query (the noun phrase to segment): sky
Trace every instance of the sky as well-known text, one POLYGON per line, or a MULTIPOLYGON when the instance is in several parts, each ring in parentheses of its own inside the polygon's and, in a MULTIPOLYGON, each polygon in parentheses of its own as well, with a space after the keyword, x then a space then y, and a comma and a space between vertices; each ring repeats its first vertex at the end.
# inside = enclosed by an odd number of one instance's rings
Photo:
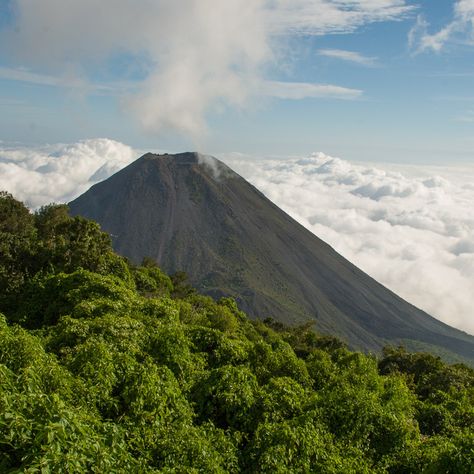
POLYGON ((33 208, 52 202, 67 202, 135 160, 146 151, 177 152, 195 149, 222 159, 261 190, 279 206, 369 274, 412 303, 449 324, 474 334, 474 117, 474 0, 172 0, 0 0, 0 186, 33 208))
POLYGON ((66 143, 94 137, 107 137, 143 149, 196 150, 212 154, 231 152, 278 154, 324 152, 347 159, 407 163, 469 162, 474 159, 474 0, 226 0, 105 0, 98 2, 91 0, 1 0, 0 5, 0 140, 25 144, 66 143))

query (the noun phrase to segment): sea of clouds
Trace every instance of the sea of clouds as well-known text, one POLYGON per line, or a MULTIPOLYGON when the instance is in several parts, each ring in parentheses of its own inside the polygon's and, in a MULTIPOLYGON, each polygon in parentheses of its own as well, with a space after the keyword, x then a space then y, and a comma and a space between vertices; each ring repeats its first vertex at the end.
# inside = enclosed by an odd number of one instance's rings
POLYGON ((126 145, 109 139, 93 139, 71 144, 59 144, 34 147, 8 146, 0 142, 0 190, 6 190, 33 209, 52 202, 68 202, 84 192, 94 184, 107 178, 129 164, 139 156, 137 151, 126 145))
MULTIPOLYGON (((474 334, 474 214, 472 204, 474 200, 474 166, 449 166, 439 167, 353 163, 319 153, 306 157, 267 159, 233 154, 220 157, 289 214, 370 275, 401 296, 444 322, 474 334)), ((82 193, 94 184, 110 176, 140 156, 141 152, 121 143, 106 139, 94 139, 71 144, 53 145, 34 148, 0 145, 0 189, 7 190, 33 208, 52 202, 67 202, 82 193)))
POLYGON ((433 167, 408 165, 356 164, 319 153, 303 158, 252 161, 233 155, 227 161, 231 166, 295 219, 367 273, 405 299, 446 323, 474 334, 474 166, 433 167))

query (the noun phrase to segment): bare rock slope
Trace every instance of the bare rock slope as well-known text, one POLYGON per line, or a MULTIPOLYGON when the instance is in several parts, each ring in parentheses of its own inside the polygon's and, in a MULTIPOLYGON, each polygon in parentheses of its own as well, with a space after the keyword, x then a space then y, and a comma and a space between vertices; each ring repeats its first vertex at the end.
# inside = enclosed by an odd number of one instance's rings
POLYGON ((430 350, 452 358, 458 356, 464 360, 474 360, 474 337, 444 324, 403 300, 353 265, 271 202, 264 195, 220 161, 193 153, 173 155, 147 154, 105 181, 97 184, 70 204, 71 213, 96 220, 112 237, 115 250, 138 264, 145 257, 152 257, 169 274, 179 270, 187 272, 192 283, 203 292, 216 297, 226 295, 235 297, 242 309, 254 317, 263 318, 270 316, 288 324, 299 323, 314 319, 318 330, 341 337, 353 347, 368 350, 379 350, 383 345, 403 343, 409 348, 430 350))

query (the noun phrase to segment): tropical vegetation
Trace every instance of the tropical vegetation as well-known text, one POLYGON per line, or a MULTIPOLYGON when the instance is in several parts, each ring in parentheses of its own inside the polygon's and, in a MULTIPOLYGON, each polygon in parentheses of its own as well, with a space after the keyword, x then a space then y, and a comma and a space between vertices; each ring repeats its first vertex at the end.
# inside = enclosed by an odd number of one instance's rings
POLYGON ((273 320, 250 321, 228 297, 217 301, 197 293, 187 283, 183 273, 168 277, 150 259, 137 267, 113 252, 109 238, 95 222, 69 216, 67 206, 49 205, 33 213, 5 192, 0 197, 0 472, 55 473, 314 473, 472 473, 474 469, 474 370, 464 365, 446 365, 440 358, 424 353, 408 353, 402 348, 388 348, 379 356, 350 351, 341 340, 319 333, 310 324, 289 328, 273 320))

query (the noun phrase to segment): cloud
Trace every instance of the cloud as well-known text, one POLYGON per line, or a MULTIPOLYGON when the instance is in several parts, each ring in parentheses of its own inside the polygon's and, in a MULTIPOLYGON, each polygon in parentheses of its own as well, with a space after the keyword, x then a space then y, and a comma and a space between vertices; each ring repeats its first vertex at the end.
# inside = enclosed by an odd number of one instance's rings
MULTIPOLYGON (((287 159, 260 159, 237 154, 221 156, 224 161, 253 184, 284 210, 347 258, 379 281, 409 301, 449 324, 474 334, 474 215, 471 210, 474 199, 474 167, 393 165, 356 164, 318 152, 310 156, 287 159)), ((72 144, 51 145, 39 148, 0 145, 0 190, 9 190, 16 198, 26 201, 31 208, 54 202, 68 202, 87 190, 90 186, 110 176, 144 154, 121 143, 106 139, 91 139, 72 144)), ((201 160, 211 166, 216 166, 212 159, 202 155, 201 160)))
POLYGON ((345 99, 354 99, 359 97, 363 94, 361 90, 348 88, 326 84, 319 84, 291 82, 266 81, 263 85, 261 93, 260 94, 282 99, 290 99, 297 100, 307 98, 322 98, 345 99))
POLYGON ((56 76, 73 74, 81 78, 107 77, 117 58, 124 57, 136 66, 131 74, 125 73, 121 79, 136 80, 139 84, 137 92, 123 91, 122 102, 127 110, 133 112, 139 123, 150 132, 177 129, 188 135, 198 136, 206 131, 205 116, 212 108, 222 103, 240 107, 253 87, 262 65, 272 57, 263 15, 265 2, 261 0, 229 0, 222 2, 211 0, 183 0, 176 2, 161 0, 104 0, 99 3, 93 0, 70 1, 50 0, 35 3, 28 0, 15 0, 16 21, 12 29, 4 34, 1 43, 8 45, 13 61, 41 74, 56 76), (136 68, 142 73, 135 76, 136 68))
MULTIPOLYGON (((334 98, 341 99, 354 98, 361 95, 362 91, 334 85, 296 82, 261 81, 261 85, 258 93, 264 96, 273 97, 283 99, 302 99, 307 97, 318 98, 334 98)), ((55 76, 33 73, 27 70, 3 67, 0 66, 0 79, 17 81, 40 85, 70 88, 78 88, 82 90, 86 90, 90 93, 109 93, 128 89, 132 90, 134 86, 132 82, 121 81, 121 83, 99 84, 93 84, 80 78, 55 77, 55 76)))
POLYGON ((345 61, 354 63, 366 66, 375 66, 377 58, 365 56, 357 52, 337 49, 321 49, 317 51, 319 55, 339 59, 345 61))
POLYGON ((415 24, 410 31, 408 36, 409 46, 417 54, 430 50, 436 52, 440 52, 449 43, 455 40, 470 44, 474 44, 474 0, 457 0, 454 5, 453 20, 445 26, 435 33, 429 33, 429 24, 422 15, 418 16, 415 24))
POLYGON ((52 145, 39 148, 9 147, 0 144, 0 190, 6 190, 33 208, 53 202, 68 202, 97 182, 107 178, 137 158, 140 153, 125 145, 108 139, 92 139, 69 145, 52 145))
MULTIPOLYGON (((0 51, 4 64, 0 76, 51 86, 80 83, 94 93, 99 89, 112 90, 119 96, 126 112, 131 112, 145 129, 153 133, 174 129, 190 136, 198 137, 207 131, 206 115, 226 107, 246 107, 264 89, 266 73, 270 66, 274 69, 289 51, 283 45, 286 37, 293 35, 317 35, 329 33, 349 33, 368 23, 403 19, 414 9, 403 0, 181 0, 175 3, 164 0, 92 0, 70 1, 58 0, 10 0, 15 13, 9 27, 4 26, 0 39, 0 51), (135 90, 130 90, 129 83, 136 82, 135 90), (119 82, 111 85, 111 76, 119 82)), ((311 97, 344 95, 343 88, 323 94, 320 86, 314 85, 311 97)), ((296 87, 290 82, 288 89, 296 87)))
POLYGON ((35 73, 23 68, 13 68, 0 66, 0 79, 15 81, 44 86, 59 87, 75 89, 80 89, 85 92, 92 93, 102 93, 122 91, 134 88, 133 82, 127 81, 117 82, 108 84, 104 83, 96 84, 92 83, 83 77, 65 73, 57 76, 52 75, 35 73))
POLYGON ((474 168, 407 166, 377 168, 372 165, 358 165, 319 153, 306 158, 258 160, 234 155, 223 157, 227 163, 298 221, 331 245, 340 253, 396 293, 444 322, 474 334, 474 216, 471 209, 474 198, 474 168))
POLYGON ((417 8, 407 5, 405 0, 277 0, 272 3, 274 7, 269 9, 269 22, 273 31, 285 34, 321 35, 331 33, 345 33, 352 32, 361 26, 370 23, 384 21, 391 21, 403 19, 417 8))
POLYGON ((41 85, 54 86, 60 86, 64 83, 59 79, 55 77, 47 75, 41 74, 32 73, 26 70, 22 69, 17 69, 4 67, 0 67, 0 79, 17 81, 24 82, 41 85))

